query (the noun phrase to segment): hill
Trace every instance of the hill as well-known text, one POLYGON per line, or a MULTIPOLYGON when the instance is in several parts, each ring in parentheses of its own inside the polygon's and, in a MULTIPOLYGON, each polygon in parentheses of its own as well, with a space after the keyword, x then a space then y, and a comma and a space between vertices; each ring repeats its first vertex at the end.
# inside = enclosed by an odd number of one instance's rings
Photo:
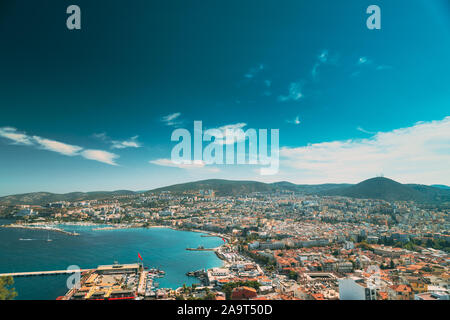
MULTIPOLYGON (((300 194, 308 195, 339 196, 367 199, 380 199, 388 201, 406 201, 411 200, 424 203, 439 203, 450 202, 450 189, 441 188, 416 184, 402 184, 387 178, 378 177, 363 181, 355 185, 349 184, 322 184, 316 185, 296 184, 284 181, 273 183, 266 183, 254 181, 239 181, 216 179, 205 180, 185 183, 168 186, 141 193, 158 193, 164 191, 170 191, 174 193, 195 192, 202 190, 214 190, 217 196, 229 196, 246 195, 254 192, 271 193, 282 191, 290 191, 300 194)), ((40 205, 51 202, 64 201, 77 201, 112 198, 113 196, 138 194, 136 192, 124 190, 109 192, 76 192, 64 194, 59 194, 44 192, 31 193, 1 197, 0 204, 13 205, 21 204, 40 205)))
POLYGON ((448 190, 422 185, 412 184, 402 184, 390 179, 382 177, 375 178, 369 179, 354 185, 325 191, 320 193, 321 195, 340 196, 367 199, 380 199, 388 201, 404 201, 413 200, 417 202, 441 202, 450 201, 450 191, 448 190))
POLYGON ((0 203, 7 205, 18 205, 22 204, 35 205, 41 205, 53 202, 64 201, 81 201, 86 200, 105 199, 110 198, 114 196, 125 195, 130 195, 135 193, 133 191, 123 190, 117 190, 119 191, 105 192, 107 191, 83 192, 75 192, 63 194, 58 194, 46 192, 40 192, 30 193, 0 197, 0 203))
POLYGON ((300 193, 307 195, 316 194, 330 190, 351 186, 351 184, 320 184, 316 185, 300 184, 295 184, 288 182, 278 182, 271 184, 277 187, 279 189, 292 191, 300 193))
POLYGON ((431 185, 431 187, 439 188, 442 189, 446 189, 450 190, 450 186, 442 185, 431 185))
POLYGON ((151 190, 151 192, 172 191, 170 192, 180 193, 189 191, 208 190, 214 190, 218 196, 243 195, 248 194, 254 192, 275 192, 278 188, 274 185, 272 185, 260 182, 252 181, 239 181, 216 179, 211 179, 209 180, 205 180, 174 185, 151 190))

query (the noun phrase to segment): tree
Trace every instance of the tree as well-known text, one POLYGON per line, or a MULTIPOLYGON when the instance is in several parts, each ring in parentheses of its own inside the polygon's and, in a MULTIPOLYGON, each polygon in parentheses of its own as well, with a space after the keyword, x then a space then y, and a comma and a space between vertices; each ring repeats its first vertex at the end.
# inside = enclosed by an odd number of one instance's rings
POLYGON ((394 269, 395 268, 395 264, 393 260, 391 258, 390 265, 390 269, 394 269))
POLYGON ((289 279, 296 280, 298 279, 298 275, 297 272, 296 272, 292 270, 290 270, 288 275, 289 279))
POLYGON ((0 300, 13 300, 17 295, 17 293, 13 287, 14 281, 12 277, 0 277, 0 300))

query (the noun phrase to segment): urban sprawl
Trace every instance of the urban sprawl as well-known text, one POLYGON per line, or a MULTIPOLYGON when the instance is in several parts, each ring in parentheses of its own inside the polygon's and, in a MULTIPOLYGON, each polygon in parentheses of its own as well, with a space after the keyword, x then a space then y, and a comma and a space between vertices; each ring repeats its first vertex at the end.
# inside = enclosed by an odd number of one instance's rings
POLYGON ((450 222, 448 209, 417 204, 411 201, 399 201, 367 200, 342 197, 302 195, 287 191, 271 193, 251 193, 244 196, 217 196, 213 190, 196 190, 182 193, 166 191, 156 193, 115 196, 109 199, 51 203, 40 206, 28 205, 0 206, 3 216, 15 217, 17 221, 8 227, 33 228, 50 228, 61 231, 55 225, 67 223, 108 225, 101 228, 147 228, 162 226, 182 230, 198 231, 225 239, 219 248, 189 248, 194 255, 196 250, 212 250, 223 262, 223 267, 189 271, 187 275, 198 278, 198 283, 189 287, 181 283, 177 289, 159 288, 156 279, 165 275, 163 270, 145 268, 142 263, 128 264, 114 264, 83 272, 80 286, 69 291, 62 299, 168 299, 189 300, 196 299, 223 300, 227 299, 276 300, 450 300, 449 274, 450 222))

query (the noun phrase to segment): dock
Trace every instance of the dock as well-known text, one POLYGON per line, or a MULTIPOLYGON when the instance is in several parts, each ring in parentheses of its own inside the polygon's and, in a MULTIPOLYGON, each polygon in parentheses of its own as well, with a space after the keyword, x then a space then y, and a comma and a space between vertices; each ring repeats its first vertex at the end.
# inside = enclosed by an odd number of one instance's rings
MULTIPOLYGON (((0 277, 20 277, 41 276, 48 276, 53 275, 70 274, 75 273, 79 271, 77 270, 55 270, 51 271, 42 271, 24 272, 8 273, 4 273, 0 274, 0 277)), ((81 273, 93 270, 94 269, 82 269, 78 272, 82 272, 81 273)))
POLYGON ((8 225, 4 225, 0 226, 2 228, 15 228, 33 230, 39 230, 57 232, 68 235, 74 236, 78 236, 80 235, 79 233, 67 231, 60 228, 51 227, 45 226, 34 226, 18 224, 10 224, 8 225))

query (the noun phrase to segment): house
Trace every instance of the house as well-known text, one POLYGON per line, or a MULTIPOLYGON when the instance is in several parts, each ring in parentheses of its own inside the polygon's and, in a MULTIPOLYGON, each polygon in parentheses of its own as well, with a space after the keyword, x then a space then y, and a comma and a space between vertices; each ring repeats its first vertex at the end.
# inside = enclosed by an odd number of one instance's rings
POLYGON ((245 300, 249 299, 254 298, 257 296, 257 292, 256 289, 249 287, 245 286, 241 286, 241 287, 234 288, 231 295, 231 299, 234 300, 245 300))
POLYGON ((411 287, 407 285, 401 284, 399 285, 394 285, 389 287, 388 290, 389 299, 392 300, 413 300, 414 298, 414 294, 411 287))

